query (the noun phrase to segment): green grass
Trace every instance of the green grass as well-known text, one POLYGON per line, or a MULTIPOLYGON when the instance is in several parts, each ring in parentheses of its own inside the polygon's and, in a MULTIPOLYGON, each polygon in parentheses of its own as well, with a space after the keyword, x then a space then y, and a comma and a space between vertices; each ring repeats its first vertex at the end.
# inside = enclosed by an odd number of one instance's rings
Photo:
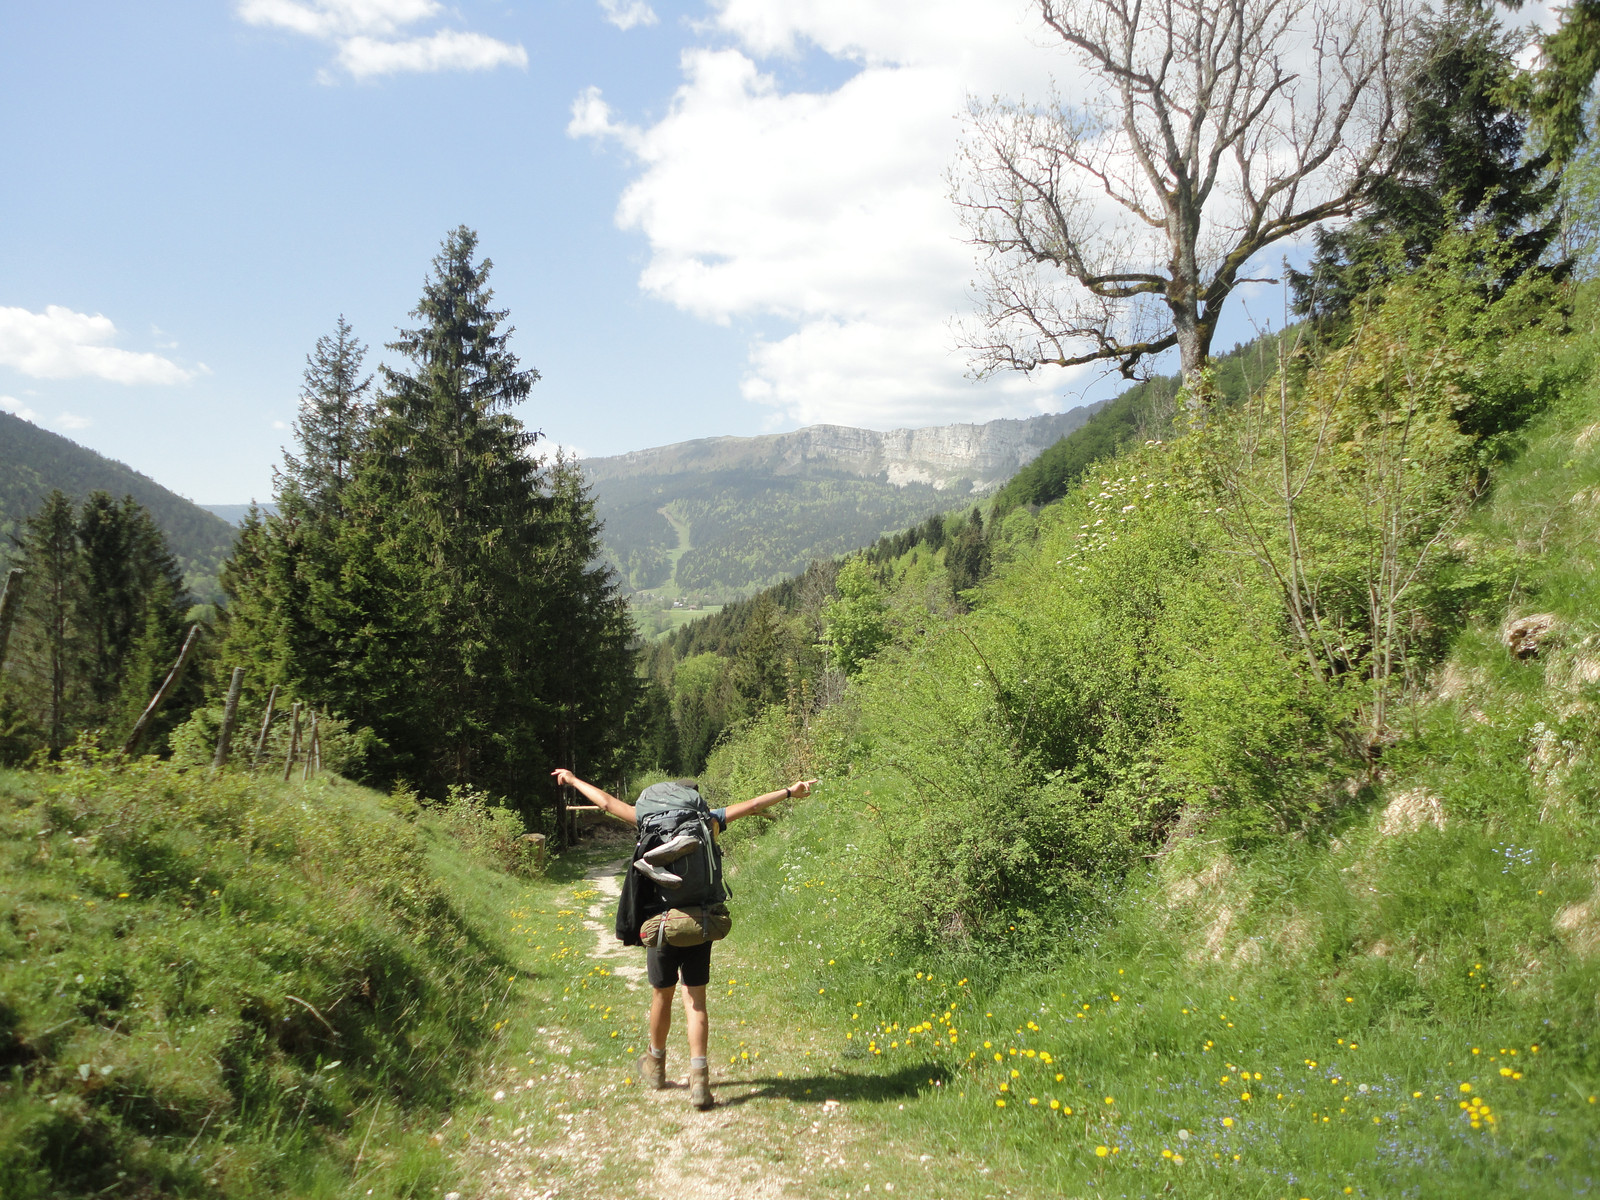
MULTIPOLYGON (((875 867, 855 850, 868 823, 910 807, 912 784, 850 745, 812 750, 823 790, 756 833, 742 825, 731 839, 741 959, 753 966, 723 998, 785 1017, 748 1047, 791 1067, 796 1029, 872 1147, 869 1178, 915 1195, 1085 1195, 1254 1197, 1586 1195, 1600 1187, 1600 888, 1600 777, 1600 386, 1570 381, 1561 398, 1536 423, 1459 540, 1480 606, 1435 681, 1398 722, 1406 732, 1370 785, 1330 806, 1301 834, 1235 846, 1213 832, 1169 843, 1143 870, 1106 892, 1098 915, 1024 959, 985 954, 981 945, 913 955, 861 923, 875 867), (1498 636, 1507 616, 1552 612, 1558 625, 1535 659, 1513 660, 1498 636)), ((742 778, 792 749, 758 747, 757 730, 721 754, 742 778)))
POLYGON ((0 1191, 9 1199, 84 1195, 333 1196, 371 1187, 375 1196, 435 1195, 451 1164, 425 1130, 456 1103, 499 1033, 490 1013, 505 991, 505 946, 460 906, 463 892, 508 880, 409 804, 328 779, 301 786, 230 774, 214 779, 148 761, 122 770, 92 763, 0 776, 0 1191))
MULTIPOLYGON (((865 797, 895 781, 869 775, 838 781, 761 837, 737 845, 741 957, 760 965, 718 999, 814 1028, 828 1086, 891 1149, 877 1162, 883 1180, 917 1188, 922 1155, 961 1155, 990 1166, 989 1176, 941 1180, 944 1196, 982 1196, 1002 1185, 1020 1195, 1161 1195, 1170 1180, 1191 1196, 1449 1196, 1465 1194, 1581 1195, 1597 1184, 1600 1060, 1591 1041, 1600 967, 1565 950, 1550 919, 1593 887, 1574 873, 1600 853, 1600 836, 1566 830, 1524 840, 1536 849, 1526 862, 1503 854, 1506 833, 1471 827, 1379 839, 1373 813, 1350 822, 1339 849, 1304 846, 1243 865, 1217 860, 1154 871, 1116 896, 1105 924, 1034 964, 993 962, 976 955, 910 959, 864 950, 840 907, 839 850, 865 797), (1460 1103, 1477 1098, 1491 1109, 1476 1125, 1460 1103)), ((775 1061, 793 1065, 781 1031, 769 1031, 775 1061)))

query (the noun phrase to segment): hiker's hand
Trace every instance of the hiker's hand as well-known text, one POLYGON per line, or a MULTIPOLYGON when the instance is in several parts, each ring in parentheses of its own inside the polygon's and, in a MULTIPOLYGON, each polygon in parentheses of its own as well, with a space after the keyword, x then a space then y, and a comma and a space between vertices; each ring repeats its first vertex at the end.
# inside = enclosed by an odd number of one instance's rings
POLYGON ((802 780, 790 785, 789 791, 792 798, 802 798, 809 795, 812 787, 818 782, 815 778, 811 780, 802 780))
POLYGON ((564 768, 557 768, 550 773, 559 787, 572 787, 576 785, 577 778, 572 771, 564 768))

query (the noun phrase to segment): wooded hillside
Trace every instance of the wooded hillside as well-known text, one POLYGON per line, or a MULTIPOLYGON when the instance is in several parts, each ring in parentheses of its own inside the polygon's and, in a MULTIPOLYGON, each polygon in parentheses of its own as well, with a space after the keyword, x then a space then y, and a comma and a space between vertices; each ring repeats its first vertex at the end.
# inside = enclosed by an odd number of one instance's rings
POLYGON ((190 589, 205 599, 214 599, 221 562, 231 550, 236 530, 226 521, 128 467, 11 414, 0 412, 0 540, 0 560, 9 554, 23 521, 39 508, 51 491, 58 489, 79 502, 98 490, 117 498, 128 496, 149 512, 170 543, 190 589))

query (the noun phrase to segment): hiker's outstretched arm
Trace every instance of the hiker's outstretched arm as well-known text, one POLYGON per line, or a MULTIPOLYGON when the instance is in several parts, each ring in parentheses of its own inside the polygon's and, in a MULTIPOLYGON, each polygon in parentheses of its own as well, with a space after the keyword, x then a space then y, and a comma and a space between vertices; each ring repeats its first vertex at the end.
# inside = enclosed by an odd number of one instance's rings
POLYGON ((567 769, 558 768, 550 772, 558 785, 574 788, 606 813, 630 823, 637 824, 634 806, 626 804, 595 786, 579 778, 567 769))
POLYGON ((817 779, 798 781, 787 788, 772 792, 729 806, 726 810, 726 817, 729 822, 739 818, 762 810, 792 797, 796 798, 808 796, 817 779))

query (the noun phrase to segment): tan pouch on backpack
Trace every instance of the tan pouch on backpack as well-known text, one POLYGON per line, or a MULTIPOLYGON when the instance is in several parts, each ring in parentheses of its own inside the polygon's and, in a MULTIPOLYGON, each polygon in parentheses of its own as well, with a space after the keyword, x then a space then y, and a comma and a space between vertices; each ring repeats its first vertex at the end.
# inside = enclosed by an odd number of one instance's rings
POLYGON ((726 938, 731 929, 732 919, 726 905, 718 904, 708 908, 672 909, 648 918, 643 924, 640 931, 641 940, 646 947, 667 944, 683 949, 726 938))

